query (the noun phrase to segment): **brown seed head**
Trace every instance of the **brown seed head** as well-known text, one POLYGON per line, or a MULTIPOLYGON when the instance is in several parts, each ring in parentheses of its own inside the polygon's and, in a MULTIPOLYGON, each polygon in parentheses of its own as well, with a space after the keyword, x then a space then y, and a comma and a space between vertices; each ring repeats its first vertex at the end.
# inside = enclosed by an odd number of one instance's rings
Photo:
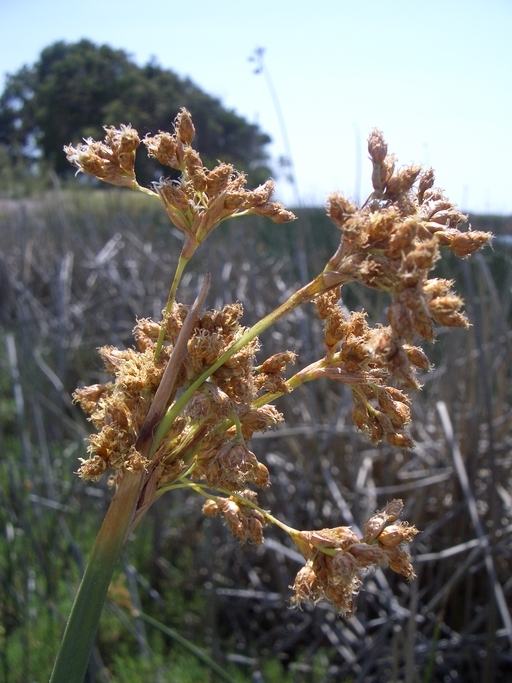
POLYGON ((432 168, 428 168, 421 175, 418 187, 418 200, 420 204, 423 202, 424 196, 426 191, 430 189, 433 185, 435 180, 434 172, 432 168))
POLYGON ((207 181, 206 192, 209 198, 212 198, 217 196, 226 189, 234 172, 233 165, 221 163, 207 174, 207 181))
POLYGON ((356 211, 356 207, 351 204, 348 200, 338 193, 334 193, 329 196, 327 203, 327 213, 339 229, 343 228, 346 222, 356 211))
POLYGON ((410 191, 412 188, 421 170, 420 166, 413 165, 399 170, 393 177, 391 177, 387 185, 387 194, 390 196, 397 197, 410 191))
POLYGON ((180 166, 177 155, 177 151, 178 145, 175 137, 169 133, 160 131, 156 136, 148 135, 142 140, 147 149, 149 158, 156 158, 162 164, 178 170, 180 166))
POLYGON ((122 124, 120 129, 105 127, 106 135, 104 142, 97 142, 90 138, 76 147, 70 146, 64 146, 68 161, 77 167, 79 172, 83 172, 110 184, 132 188, 136 188, 137 184, 134 171, 135 151, 140 143, 137 131, 128 126, 122 124))
POLYGON ((466 258, 473 253, 477 251, 490 242, 493 236, 491 233, 471 230, 467 232, 460 232, 456 235, 454 237, 451 243, 451 250, 457 257, 466 258))
POLYGON ((387 145, 384 139, 382 132, 375 128, 371 133, 368 139, 368 150, 372 161, 376 164, 382 164, 387 154, 387 145))
POLYGON ((406 353, 409 360, 413 365, 425 371, 429 371, 431 366, 428 357, 423 350, 418 347, 405 344, 404 343, 403 348, 406 353))
POLYGON ((186 109, 182 108, 176 117, 174 125, 177 137, 184 145, 190 145, 195 137, 195 129, 190 112, 186 109))
POLYGON ((406 523, 403 522, 390 525, 384 528, 382 532, 379 535, 377 539, 379 543, 387 547, 396 547, 404 543, 408 543, 412 541, 415 535, 419 532, 417 528, 406 523))

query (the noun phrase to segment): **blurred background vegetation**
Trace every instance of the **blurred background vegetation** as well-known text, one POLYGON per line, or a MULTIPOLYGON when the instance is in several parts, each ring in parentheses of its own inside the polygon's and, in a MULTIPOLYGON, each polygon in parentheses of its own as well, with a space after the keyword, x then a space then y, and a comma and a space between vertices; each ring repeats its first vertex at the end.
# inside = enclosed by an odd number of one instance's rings
MULTIPOLYGON (((448 256, 439 265, 439 275, 455 279, 473 325, 469 331, 442 331, 428 352, 436 365, 413 400, 415 450, 404 452, 387 445, 373 446, 356 433, 350 420, 351 398, 342 386, 315 381, 277 403, 287 420, 279 429, 253 440, 254 451, 270 470, 273 484, 260 498, 262 505, 298 529, 361 525, 370 514, 396 496, 405 500, 405 518, 422 530, 411 549, 418 578, 412 584, 382 571, 367 579, 353 619, 341 619, 326 605, 289 610, 290 588, 302 560, 279 532, 269 529, 264 547, 239 546, 218 518, 203 518, 200 501, 186 492, 163 496, 145 517, 124 550, 103 615, 88 675, 92 681, 211 681, 223 679, 173 636, 176 631, 223 666, 226 680, 266 683, 512 681, 510 605, 512 590, 511 364, 512 218, 472 216, 472 227, 496 233, 494 247, 461 264, 448 256), (133 608, 148 617, 134 617, 133 608)), ((77 182, 62 164, 61 145, 90 135, 102 138, 101 125, 130 120, 140 132, 168 129, 180 105, 191 109, 205 162, 221 158, 248 172, 254 184, 268 174, 264 134, 188 83, 155 66, 134 67, 124 53, 83 42, 70 46, 59 42, 43 52, 39 63, 10 77, 0 104, 0 682, 46 681, 85 562, 112 495, 105 482, 84 485, 74 474, 90 426, 69 397, 76 386, 104 380, 96 347, 107 344, 130 346, 136 316, 160 317, 183 239, 153 198, 77 182), (138 99, 122 100, 128 90, 140 94, 141 112, 127 110, 138 99), (99 91, 88 98, 87 81, 99 91)), ((337 246, 338 234, 321 209, 298 208, 298 222, 281 227, 253 217, 222 225, 196 255, 180 286, 179 300, 191 303, 204 270, 212 272, 209 308, 237 300, 243 303, 248 326, 320 271, 337 246)), ((311 304, 290 315, 262 337, 265 355, 288 348, 299 353, 303 366, 323 354, 321 327, 311 304)), ((349 286, 343 292, 346 307, 366 310, 372 322, 385 322, 385 297, 349 286)), ((154 177, 141 166, 146 182, 154 177)))

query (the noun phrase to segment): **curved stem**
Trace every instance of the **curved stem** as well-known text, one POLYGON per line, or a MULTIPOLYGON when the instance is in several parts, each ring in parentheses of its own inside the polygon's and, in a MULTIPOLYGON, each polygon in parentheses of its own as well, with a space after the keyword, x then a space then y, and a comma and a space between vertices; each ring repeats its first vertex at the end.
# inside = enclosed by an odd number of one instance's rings
POLYGON ((122 548, 132 520, 144 473, 144 471, 123 477, 115 494, 96 539, 70 614, 49 683, 82 683, 86 672, 97 628, 117 559, 122 548))

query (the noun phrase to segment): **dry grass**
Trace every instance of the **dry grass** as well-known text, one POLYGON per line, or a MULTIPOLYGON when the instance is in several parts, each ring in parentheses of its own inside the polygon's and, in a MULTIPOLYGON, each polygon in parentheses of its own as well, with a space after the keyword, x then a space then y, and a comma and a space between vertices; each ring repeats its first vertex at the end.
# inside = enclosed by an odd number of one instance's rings
MULTIPOLYGON (((512 591, 511 346, 510 320, 511 248, 504 246, 457 267, 451 260, 448 266, 466 300, 472 330, 440 334, 434 350, 436 368, 423 380, 424 394, 416 397, 413 430, 417 446, 410 452, 369 444, 355 432, 350 419, 351 400, 342 387, 320 382, 296 391, 278 407, 287 415, 284 427, 253 441, 257 456, 270 468, 273 485, 261 498, 262 505, 298 529, 359 525, 392 498, 404 498, 406 519, 422 530, 412 548, 417 579, 412 584, 380 572, 367 579, 353 619, 339 619, 327 606, 289 610, 290 585, 302 559, 275 531, 262 548, 239 547, 219 520, 202 518, 199 501, 177 497, 169 514, 164 496, 141 524, 138 534, 147 538, 147 575, 132 583, 148 610, 159 608, 158 589, 176 572, 174 559, 186 544, 191 557, 189 587, 203 586, 209 606, 201 621, 190 619, 187 633, 232 657, 244 655, 253 666, 267 654, 275 654, 287 664, 298 681, 511 681, 512 635, 509 612, 512 591), (325 665, 321 678, 313 671, 319 660, 325 665)), ((2 450, 6 454, 2 471, 3 525, 32 544, 21 572, 33 578, 49 612, 58 589, 54 573, 63 536, 80 564, 81 520, 88 513, 97 524, 109 493, 101 486, 84 486, 72 477, 88 426, 69 398, 76 384, 101 381, 101 369, 94 349, 101 344, 130 345, 135 314, 158 317, 165 303, 181 241, 152 199, 108 193, 65 195, 56 191, 35 203, 0 208, 2 230, 1 311, 3 345, 2 450)), ((180 300, 193 301, 199 276, 208 267, 213 276, 208 305, 215 307, 239 299, 244 305, 247 323, 253 323, 307 279, 307 267, 316 272, 336 247, 320 214, 307 211, 302 225, 266 227, 256 218, 217 230, 180 284, 180 300)), ((311 306, 296 311, 262 338, 267 356, 285 346, 301 353, 305 363, 314 358, 323 333, 311 306)), ((23 629, 29 617, 30 581, 6 585, 7 563, 3 563, 3 619, 18 608, 13 628, 23 629)), ((368 309, 373 320, 382 319, 385 302, 377 296, 358 300, 356 290, 349 290, 346 303, 368 309)), ((17 552, 12 555, 12 571, 25 559, 17 552)), ((74 581, 70 561, 62 578, 74 581)))

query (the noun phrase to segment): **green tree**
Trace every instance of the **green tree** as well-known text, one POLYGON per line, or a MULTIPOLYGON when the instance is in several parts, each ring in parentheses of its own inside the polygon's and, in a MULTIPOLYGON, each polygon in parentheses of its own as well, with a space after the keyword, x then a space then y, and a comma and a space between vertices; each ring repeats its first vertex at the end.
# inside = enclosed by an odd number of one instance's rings
MULTIPOLYGON (((142 67, 137 66, 123 50, 117 50, 105 45, 97 46, 86 39, 75 43, 57 42, 43 50, 38 61, 8 76, 5 89, 0 98, 0 142, 14 159, 21 155, 32 164, 44 159, 59 175, 69 174, 69 167, 62 149, 65 144, 75 144, 88 137, 103 139, 102 126, 130 122, 141 134, 169 129, 179 108, 184 106, 191 111, 200 133, 196 140, 198 150, 206 164, 214 164, 219 157, 247 173, 251 184, 260 183, 269 176, 268 157, 265 148, 271 139, 255 125, 222 106, 220 101, 204 92, 188 79, 184 79, 152 62, 142 67)), ((155 179, 154 163, 148 164, 141 154, 137 172, 141 183, 155 179)), ((162 170, 166 175, 170 169, 162 170)))

